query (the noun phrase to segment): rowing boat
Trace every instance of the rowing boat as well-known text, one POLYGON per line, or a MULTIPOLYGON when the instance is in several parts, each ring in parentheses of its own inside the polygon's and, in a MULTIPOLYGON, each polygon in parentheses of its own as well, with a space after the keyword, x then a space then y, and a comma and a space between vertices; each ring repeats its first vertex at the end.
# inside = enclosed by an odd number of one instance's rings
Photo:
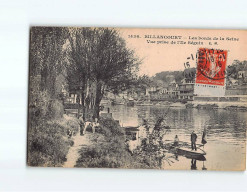
POLYGON ((200 148, 197 148, 196 152, 195 150, 188 149, 190 148, 182 147, 176 147, 176 149, 177 153, 182 154, 195 156, 199 156, 206 155, 206 152, 200 148))

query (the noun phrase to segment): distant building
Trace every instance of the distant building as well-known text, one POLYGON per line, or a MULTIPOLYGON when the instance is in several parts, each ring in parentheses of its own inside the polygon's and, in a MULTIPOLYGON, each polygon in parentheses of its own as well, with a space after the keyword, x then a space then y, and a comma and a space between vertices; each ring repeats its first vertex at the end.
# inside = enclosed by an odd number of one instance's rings
POLYGON ((193 98, 194 96, 194 83, 185 83, 183 84, 179 84, 179 88, 178 91, 179 91, 178 95, 178 99, 183 100, 181 99, 192 100, 195 98, 193 98))
POLYGON ((169 99, 169 97, 168 93, 161 93, 160 91, 156 91, 154 92, 150 92, 150 100, 153 101, 164 101, 169 99))
POLYGON ((157 87, 158 86, 153 86, 146 89, 146 96, 150 97, 149 98, 149 100, 154 101, 163 101, 168 100, 169 97, 168 92, 168 88, 166 87, 161 86, 157 87))
POLYGON ((151 86, 147 88, 146 89, 146 95, 149 96, 151 92, 152 93, 157 91, 157 87, 155 86, 151 86))
POLYGON ((166 87, 160 87, 159 90, 159 94, 168 94, 168 88, 166 87))
POLYGON ((178 97, 178 85, 174 79, 169 85, 167 91, 168 94, 170 99, 177 99, 178 97))
MULTIPOLYGON (((177 83, 174 78, 168 85, 167 85, 156 87, 158 86, 153 86, 146 89, 146 95, 149 95, 151 101, 155 101, 180 100, 186 99, 187 100, 191 100, 191 102, 194 98, 194 79, 186 78, 185 78, 181 80, 181 83, 177 83)), ((171 79, 173 78, 171 77, 170 77, 171 79)))
POLYGON ((194 98, 194 83, 193 79, 182 79, 182 83, 178 85, 178 99, 183 100, 181 99, 191 100, 191 102, 194 98))

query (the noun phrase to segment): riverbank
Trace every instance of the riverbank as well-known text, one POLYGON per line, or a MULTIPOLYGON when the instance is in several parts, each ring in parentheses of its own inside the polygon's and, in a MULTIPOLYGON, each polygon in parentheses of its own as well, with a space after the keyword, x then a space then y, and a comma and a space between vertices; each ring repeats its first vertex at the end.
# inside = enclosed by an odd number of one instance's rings
POLYGON ((147 156, 141 156, 137 154, 132 154, 128 151, 127 146, 125 142, 126 138, 124 130, 117 122, 111 119, 105 118, 101 118, 99 122, 101 127, 101 130, 93 134, 90 132, 86 132, 86 136, 88 137, 88 142, 91 143, 86 146, 88 147, 82 147, 79 151, 79 157, 76 163, 75 167, 92 168, 129 168, 127 169, 157 168, 152 163, 147 161, 146 158, 151 159, 147 156))
MULTIPOLYGON (((187 103, 179 102, 160 101, 155 102, 141 103, 143 104, 137 103, 133 106, 139 107, 152 106, 158 106, 176 108, 185 108, 192 107, 196 108, 199 105, 206 105, 215 106, 215 105, 220 109, 224 109, 230 106, 236 107, 240 107, 244 108, 244 106, 247 110, 247 101, 203 101, 195 100, 193 101, 188 101, 187 103)), ((106 104, 104 105, 110 107, 108 106, 110 105, 106 104)))
POLYGON ((247 102, 220 102, 212 101, 208 102, 202 101, 194 101, 188 104, 192 104, 192 107, 197 107, 199 105, 212 105, 210 106, 217 105, 218 107, 218 108, 222 109, 226 108, 230 106, 239 107, 246 107, 247 109, 247 102))
POLYGON ((167 104, 157 104, 153 106, 168 106, 172 108, 186 108, 190 107, 197 108, 199 106, 215 106, 220 109, 224 109, 230 107, 236 107, 247 108, 247 102, 245 101, 241 101, 235 102, 231 101, 227 102, 211 101, 191 101, 185 104, 180 102, 178 102, 167 104))

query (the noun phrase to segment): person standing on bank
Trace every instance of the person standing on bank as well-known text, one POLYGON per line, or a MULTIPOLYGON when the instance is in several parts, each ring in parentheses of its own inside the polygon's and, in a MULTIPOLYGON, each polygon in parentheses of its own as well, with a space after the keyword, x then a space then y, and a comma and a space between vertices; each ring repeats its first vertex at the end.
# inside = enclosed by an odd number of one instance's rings
POLYGON ((203 135, 202 134, 202 139, 201 143, 203 144, 203 148, 206 143, 207 143, 206 138, 206 128, 204 128, 203 135))
POLYGON ((192 150, 197 150, 196 145, 197 136, 194 131, 191 133, 191 146, 192 150))
POLYGON ((178 146, 179 144, 179 139, 177 135, 175 135, 174 142, 174 146, 178 146))
POLYGON ((80 131, 80 135, 84 135, 83 130, 84 132, 84 121, 82 115, 81 115, 79 119, 80 131))

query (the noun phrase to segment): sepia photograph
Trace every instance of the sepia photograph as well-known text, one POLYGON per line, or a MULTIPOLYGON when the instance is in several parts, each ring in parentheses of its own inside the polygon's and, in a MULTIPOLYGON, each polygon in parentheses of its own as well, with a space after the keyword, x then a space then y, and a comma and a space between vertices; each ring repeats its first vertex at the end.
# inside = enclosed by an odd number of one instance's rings
POLYGON ((146 169, 218 171, 246 171, 246 136, 247 114, 247 58, 246 54, 247 46, 247 30, 167 29, 87 27, 56 27, 34 26, 30 28, 28 110, 27 151, 27 165, 33 167, 95 168, 146 169))
POLYGON ((179 194, 217 192, 237 193, 247 190, 246 151, 247 107, 247 1, 241 0, 209 1, 187 0, 156 0, 152 1, 118 0, 0 0, 0 57, 1 61, 0 92, 1 96, 0 149, 0 193, 11 192, 71 193, 75 192, 114 193, 146 193, 165 192, 179 194))

